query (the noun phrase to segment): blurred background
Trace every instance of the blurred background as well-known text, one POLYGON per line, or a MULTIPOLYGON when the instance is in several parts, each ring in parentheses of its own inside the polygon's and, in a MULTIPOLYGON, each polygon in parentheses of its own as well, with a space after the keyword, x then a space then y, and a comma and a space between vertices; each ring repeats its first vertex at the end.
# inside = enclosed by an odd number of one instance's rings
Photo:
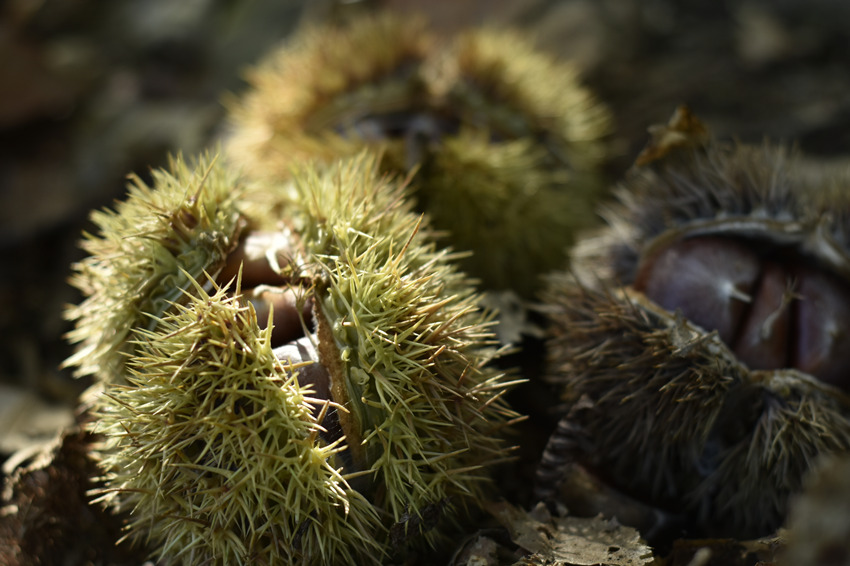
POLYGON ((850 3, 839 0, 760 0, 704 2, 695 0, 387 0, 342 1, 316 0, 8 0, 0 4, 0 383, 0 462, 19 450, 33 448, 71 420, 76 397, 88 384, 58 367, 71 351, 61 337, 70 328, 61 316, 64 306, 80 299, 67 282, 70 265, 83 256, 77 245, 91 209, 107 206, 124 194, 126 174, 133 172, 147 180, 151 168, 166 165, 168 153, 196 154, 226 134, 223 101, 244 89, 243 71, 306 22, 342 19, 357 11, 382 8, 427 15, 437 30, 445 33, 485 23, 529 29, 540 47, 578 63, 587 83, 612 110, 615 118, 611 157, 605 170, 612 183, 627 169, 647 139, 646 127, 666 121, 678 104, 687 103, 717 136, 758 142, 765 138, 795 144, 818 160, 843 162, 850 148, 850 3))

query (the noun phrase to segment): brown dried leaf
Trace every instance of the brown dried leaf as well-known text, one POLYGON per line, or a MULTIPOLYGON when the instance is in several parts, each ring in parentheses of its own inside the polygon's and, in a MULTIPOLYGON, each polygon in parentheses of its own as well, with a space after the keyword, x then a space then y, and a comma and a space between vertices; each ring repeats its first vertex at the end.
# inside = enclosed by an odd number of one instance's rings
POLYGON ((708 138, 708 131, 705 125, 689 110, 687 106, 682 105, 677 108, 669 122, 665 125, 655 125, 648 128, 651 138, 648 144, 637 158, 635 164, 640 167, 661 159, 674 149, 686 147, 696 147, 705 143, 708 138))
MULTIPOLYGON (((67 407, 49 405, 34 394, 22 388, 0 384, 0 454, 7 455, 20 452, 23 458, 25 454, 34 454, 51 444, 59 432, 73 423, 73 411, 67 407)), ((4 473, 11 475, 16 458, 11 458, 4 466, 4 473)))
POLYGON ((515 563, 524 566, 540 565, 553 566, 639 566, 653 563, 654 559, 651 548, 645 544, 636 530, 602 518, 552 517, 543 505, 539 505, 530 514, 507 503, 498 503, 490 506, 490 511, 509 532, 514 543, 532 554, 515 563))

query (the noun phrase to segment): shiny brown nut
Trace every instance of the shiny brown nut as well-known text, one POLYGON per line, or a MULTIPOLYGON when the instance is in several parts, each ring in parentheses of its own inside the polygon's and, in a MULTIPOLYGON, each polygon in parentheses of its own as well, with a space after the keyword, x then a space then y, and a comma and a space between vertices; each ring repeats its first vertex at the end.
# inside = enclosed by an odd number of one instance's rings
POLYGON ((758 256, 745 245, 730 239, 702 237, 682 240, 641 261, 633 286, 644 293, 665 309, 673 311, 679 308, 690 321, 709 330, 717 330, 724 341, 730 345, 738 335, 738 328, 752 299, 760 273, 758 256))
POLYGON ((727 236, 697 236, 677 241, 640 260, 633 286, 668 311, 680 310, 687 319, 706 330, 716 330, 721 338, 750 369, 795 368, 845 389, 850 387, 850 286, 828 270, 799 256, 794 248, 770 247, 763 242, 727 236))
POLYGON ((227 284, 236 279, 241 272, 241 285, 244 290, 259 285, 284 285, 288 280, 280 274, 281 268, 285 268, 290 262, 294 253, 294 248, 286 233, 252 231, 240 240, 239 244, 228 257, 224 266, 216 279, 221 284, 227 284))
POLYGON ((258 323, 261 329, 265 329, 269 322, 269 316, 272 316, 271 322, 273 326, 271 340, 274 347, 288 343, 313 330, 314 326, 312 319, 312 299, 304 290, 292 287, 273 287, 264 285, 255 288, 245 293, 245 297, 249 300, 254 307, 257 314, 258 323))

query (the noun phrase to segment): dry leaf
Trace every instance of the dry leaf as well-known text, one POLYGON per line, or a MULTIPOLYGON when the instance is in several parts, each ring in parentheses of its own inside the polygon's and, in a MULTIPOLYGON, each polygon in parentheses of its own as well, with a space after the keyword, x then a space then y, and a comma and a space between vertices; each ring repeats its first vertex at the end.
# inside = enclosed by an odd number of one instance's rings
POLYGON ((499 503, 490 506, 490 511, 510 533, 512 541, 532 554, 517 562, 516 566, 596 566, 638 566, 652 564, 654 560, 651 548, 645 544, 636 530, 602 518, 552 517, 543 505, 539 504, 530 514, 507 503, 499 503))

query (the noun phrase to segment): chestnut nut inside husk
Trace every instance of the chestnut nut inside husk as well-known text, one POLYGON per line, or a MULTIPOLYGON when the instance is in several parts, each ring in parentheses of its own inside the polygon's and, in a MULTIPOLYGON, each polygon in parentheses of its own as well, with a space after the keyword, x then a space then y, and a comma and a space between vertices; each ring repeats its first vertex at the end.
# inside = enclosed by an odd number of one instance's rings
MULTIPOLYGON (((264 331, 271 323, 271 345, 274 355, 288 366, 298 366, 296 377, 300 386, 311 389, 313 399, 333 401, 330 372, 319 360, 317 327, 314 311, 314 302, 308 286, 309 281, 283 277, 279 273, 286 270, 295 250, 284 233, 271 233, 263 231, 254 231, 244 236, 236 248, 229 256, 217 279, 219 285, 228 288, 235 284, 234 273, 238 277, 241 287, 237 295, 251 304, 255 311, 259 328, 264 331), (275 254, 271 260, 275 267, 271 266, 267 253, 275 254)), ((341 441, 345 437, 336 408, 315 403, 312 411, 322 429, 320 435, 329 444, 341 441)), ((338 454, 348 472, 358 471, 346 449, 338 454)))
POLYGON ((773 246, 760 242, 720 235, 700 235, 680 240, 640 259, 633 287, 670 312, 679 309, 688 320, 707 330, 716 330, 721 338, 750 369, 770 369, 795 368, 846 390, 850 385, 850 285, 792 248, 773 246))
MULTIPOLYGON (((620 185, 617 202, 602 210, 608 225, 574 247, 572 271, 552 274, 543 297, 550 319, 548 380, 562 391, 562 420, 549 442, 538 471, 537 494, 541 499, 567 497, 577 492, 565 484, 573 466, 579 465, 641 505, 649 504, 665 515, 667 535, 751 537, 767 536, 784 522, 789 501, 818 456, 850 452, 850 399, 847 394, 850 342, 846 320, 850 320, 850 174, 817 170, 799 155, 769 144, 758 147, 715 141, 697 119, 682 107, 667 126, 653 128, 650 145, 620 185)), ((664 522, 641 525, 645 535, 664 522)))

